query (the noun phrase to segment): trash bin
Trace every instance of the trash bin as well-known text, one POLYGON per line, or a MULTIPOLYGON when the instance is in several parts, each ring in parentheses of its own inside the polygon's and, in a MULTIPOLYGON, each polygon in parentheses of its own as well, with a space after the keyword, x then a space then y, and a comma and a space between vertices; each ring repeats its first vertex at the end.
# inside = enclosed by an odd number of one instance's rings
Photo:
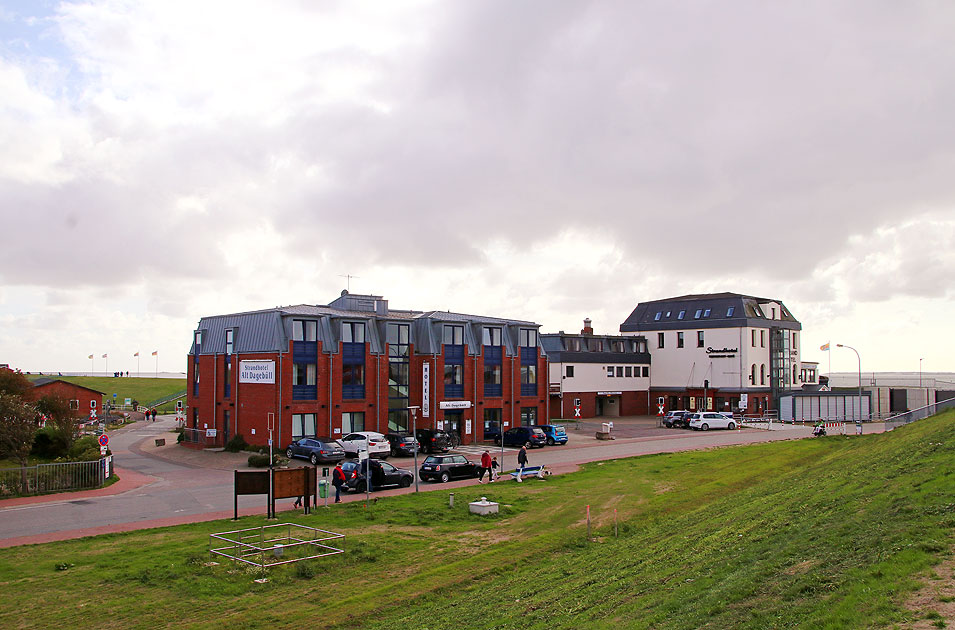
POLYGON ((328 494, 328 481, 324 480, 319 480, 319 494, 320 498, 327 498, 328 494))

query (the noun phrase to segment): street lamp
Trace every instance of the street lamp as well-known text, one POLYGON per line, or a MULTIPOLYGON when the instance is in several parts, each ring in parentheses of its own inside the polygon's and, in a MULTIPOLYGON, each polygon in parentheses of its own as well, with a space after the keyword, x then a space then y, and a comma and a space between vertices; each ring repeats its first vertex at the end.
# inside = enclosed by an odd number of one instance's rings
POLYGON ((919 358, 919 387, 921 390, 922 386, 922 362, 925 358, 919 358))
POLYGON ((414 458, 414 470, 415 492, 419 492, 418 479, 419 475, 417 455, 419 445, 416 432, 416 416, 417 410, 421 407, 417 406, 409 406, 408 409, 411 414, 412 420, 412 435, 415 441, 415 445, 413 450, 414 458))
POLYGON ((862 391, 861 368, 861 358, 857 350, 850 346, 842 344, 837 344, 836 343, 837 347, 849 349, 856 353, 858 362, 858 367, 859 399, 859 417, 861 422, 862 416, 862 391))

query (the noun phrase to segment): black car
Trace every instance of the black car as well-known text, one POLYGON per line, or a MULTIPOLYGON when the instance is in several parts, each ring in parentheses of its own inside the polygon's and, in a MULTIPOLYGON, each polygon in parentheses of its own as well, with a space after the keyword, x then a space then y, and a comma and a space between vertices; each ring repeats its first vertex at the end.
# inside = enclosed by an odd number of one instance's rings
POLYGON ((470 461, 464 455, 433 455, 426 458, 419 470, 419 478, 423 480, 439 480, 444 483, 453 479, 478 477, 481 469, 479 465, 470 461))
POLYGON ((408 433, 389 433, 384 436, 388 441, 391 447, 391 455, 396 457, 403 456, 413 456, 414 452, 417 447, 417 440, 408 433))
POLYGON ((431 429, 417 429, 416 435, 419 445, 420 452, 424 452, 430 454, 447 452, 450 448, 450 440, 447 432, 431 429))
MULTIPOLYGON (((546 436, 542 430, 536 427, 531 427, 521 426, 519 427, 513 427, 504 432, 503 437, 504 445, 511 446, 522 446, 526 444, 532 447, 543 447, 546 443, 546 436)), ((502 444, 499 436, 495 441, 498 445, 502 444)))
POLYGON ((346 489, 361 493, 366 491, 366 468, 365 461, 371 461, 372 490, 377 490, 390 486, 408 487, 414 482, 414 474, 409 470, 397 468, 389 463, 373 459, 358 461, 348 461, 342 464, 342 469, 346 477, 346 489))
POLYGON ((297 457, 307 459, 314 465, 320 462, 336 462, 345 459, 345 451, 337 441, 326 437, 317 438, 303 438, 290 444, 286 450, 286 456, 290 459, 297 457))

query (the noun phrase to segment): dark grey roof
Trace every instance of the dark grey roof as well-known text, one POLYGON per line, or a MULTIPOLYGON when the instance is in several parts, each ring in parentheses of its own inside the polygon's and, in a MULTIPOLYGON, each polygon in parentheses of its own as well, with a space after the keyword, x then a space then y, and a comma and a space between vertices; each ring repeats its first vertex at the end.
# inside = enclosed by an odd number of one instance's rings
POLYGON ((645 336, 622 336, 580 335, 561 333, 549 333, 540 335, 541 344, 549 360, 553 363, 614 363, 651 364, 651 356, 649 352, 592 351, 587 349, 595 347, 591 342, 598 340, 604 341, 604 348, 610 347, 610 342, 622 340, 626 342, 635 341, 646 343, 645 336), (581 340, 581 351, 570 350, 567 342, 571 339, 581 340))
POLYGON ((630 332, 742 327, 775 327, 801 331, 801 325, 792 315, 781 300, 725 292, 721 293, 688 295, 639 303, 627 319, 620 326, 620 332, 630 332), (780 308, 777 319, 770 319, 770 313, 763 312, 762 306, 771 302, 779 304, 780 308), (710 309, 710 316, 695 318, 697 309, 704 311, 710 309), (680 311, 685 311, 684 319, 679 319, 680 311), (731 316, 727 315, 731 307, 734 311, 731 316))

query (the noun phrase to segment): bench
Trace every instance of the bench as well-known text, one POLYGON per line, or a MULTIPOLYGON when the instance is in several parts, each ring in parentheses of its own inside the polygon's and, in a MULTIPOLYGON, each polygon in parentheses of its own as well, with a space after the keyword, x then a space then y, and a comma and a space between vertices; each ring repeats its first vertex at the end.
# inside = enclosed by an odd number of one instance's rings
POLYGON ((523 477, 536 477, 540 479, 544 479, 546 475, 552 474, 544 468, 546 467, 542 465, 540 466, 531 466, 522 468, 509 473, 516 481, 521 482, 523 477))

